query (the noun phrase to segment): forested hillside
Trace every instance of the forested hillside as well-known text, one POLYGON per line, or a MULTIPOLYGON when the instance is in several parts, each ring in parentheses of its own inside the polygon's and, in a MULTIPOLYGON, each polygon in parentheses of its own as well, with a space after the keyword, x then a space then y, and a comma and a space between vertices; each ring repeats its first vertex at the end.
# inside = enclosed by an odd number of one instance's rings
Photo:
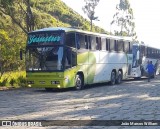
MULTIPOLYGON (((48 26, 68 26, 79 27, 84 30, 90 30, 90 25, 89 21, 85 19, 80 15, 70 8, 60 0, 36 0, 38 1, 32 0, 32 7, 35 9, 36 17, 37 20, 36 21, 37 28, 41 28, 47 25, 48 26), (42 22, 47 21, 44 23, 42 22)), ((93 31, 98 32, 104 32, 104 30, 96 26, 94 26, 93 31)))

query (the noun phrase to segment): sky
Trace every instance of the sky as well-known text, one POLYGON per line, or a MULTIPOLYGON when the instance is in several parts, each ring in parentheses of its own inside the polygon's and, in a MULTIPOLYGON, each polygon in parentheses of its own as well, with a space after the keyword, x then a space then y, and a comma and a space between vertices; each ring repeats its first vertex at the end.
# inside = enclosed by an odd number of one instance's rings
MULTIPOLYGON (((143 41, 146 44, 153 47, 160 48, 160 9, 159 0, 129 0, 131 7, 133 10, 134 18, 136 27, 135 28, 138 38, 139 41, 143 41)), ((102 28, 109 32, 113 30, 112 26, 110 26, 110 24, 113 19, 113 15, 115 14, 116 10, 116 6, 119 2, 121 0, 100 0, 99 4, 98 5, 95 10, 95 16, 98 16, 99 21, 94 21, 94 24, 97 25, 102 28)), ((84 0, 61 0, 64 2, 70 7, 85 18, 87 18, 86 14, 83 13, 82 8, 85 5, 84 0)))

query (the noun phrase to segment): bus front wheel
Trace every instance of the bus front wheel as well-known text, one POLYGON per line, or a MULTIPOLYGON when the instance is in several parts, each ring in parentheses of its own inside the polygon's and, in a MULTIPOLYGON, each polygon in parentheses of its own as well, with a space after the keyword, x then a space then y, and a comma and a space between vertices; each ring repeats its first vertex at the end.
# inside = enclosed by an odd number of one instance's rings
POLYGON ((81 74, 77 74, 75 80, 75 88, 76 90, 80 90, 83 89, 84 85, 83 80, 83 78, 81 74))

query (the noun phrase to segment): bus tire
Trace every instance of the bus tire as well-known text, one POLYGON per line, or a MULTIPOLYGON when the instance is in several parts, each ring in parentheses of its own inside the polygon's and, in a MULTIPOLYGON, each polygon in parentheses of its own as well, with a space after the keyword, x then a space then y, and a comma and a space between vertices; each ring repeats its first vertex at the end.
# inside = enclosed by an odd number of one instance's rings
POLYGON ((120 71, 119 70, 118 75, 116 81, 117 84, 120 84, 122 81, 122 72, 120 71))
POLYGON ((116 75, 114 71, 112 71, 111 74, 111 79, 110 84, 113 85, 115 84, 116 80, 116 75))
POLYGON ((75 80, 75 88, 76 90, 80 90, 84 88, 84 83, 83 78, 81 74, 77 74, 75 80))

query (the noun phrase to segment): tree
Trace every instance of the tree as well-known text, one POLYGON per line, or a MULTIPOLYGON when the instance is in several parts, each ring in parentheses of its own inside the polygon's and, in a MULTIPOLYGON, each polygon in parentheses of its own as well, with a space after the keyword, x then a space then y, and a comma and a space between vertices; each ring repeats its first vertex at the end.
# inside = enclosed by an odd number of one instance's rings
POLYGON ((130 4, 128 0, 120 0, 120 2, 121 3, 117 4, 116 8, 117 12, 115 13, 113 17, 113 22, 112 20, 111 25, 114 25, 121 28, 119 28, 120 31, 115 30, 115 35, 128 36, 132 37, 133 39, 137 39, 136 33, 135 30, 135 25, 134 21, 133 10, 130 6, 130 4))
POLYGON ((30 0, 0 0, 0 74, 1 72, 0 76, 1 76, 7 71, 24 68, 24 60, 23 62, 19 60, 19 50, 20 48, 24 48, 26 37, 25 33, 26 34, 34 29, 34 18, 31 9, 30 4, 30 0))
POLYGON ((13 22, 19 26, 27 35, 29 33, 27 32, 34 30, 34 18, 31 8, 30 4, 30 0, 22 0, 24 1, 20 0, 0 0, 0 12, 1 12, 6 15, 10 16, 13 22), (22 20, 25 20, 24 24, 23 24, 22 20))
POLYGON ((98 4, 100 0, 85 0, 83 1, 87 4, 81 9, 84 11, 84 14, 85 12, 90 20, 90 27, 91 29, 90 30, 92 31, 92 24, 93 20, 97 20, 98 18, 99 17, 95 17, 95 8, 98 4))
POLYGON ((20 69, 18 70, 24 69, 25 65, 23 60, 22 62, 19 58, 19 49, 25 47, 26 37, 25 33, 23 33, 23 32, 16 24, 12 22, 12 19, 8 16, 4 14, 1 14, 0 17, 1 21, 0 19, 0 74, 1 72, 0 76, 4 75, 2 74, 8 71, 16 70, 20 69))

